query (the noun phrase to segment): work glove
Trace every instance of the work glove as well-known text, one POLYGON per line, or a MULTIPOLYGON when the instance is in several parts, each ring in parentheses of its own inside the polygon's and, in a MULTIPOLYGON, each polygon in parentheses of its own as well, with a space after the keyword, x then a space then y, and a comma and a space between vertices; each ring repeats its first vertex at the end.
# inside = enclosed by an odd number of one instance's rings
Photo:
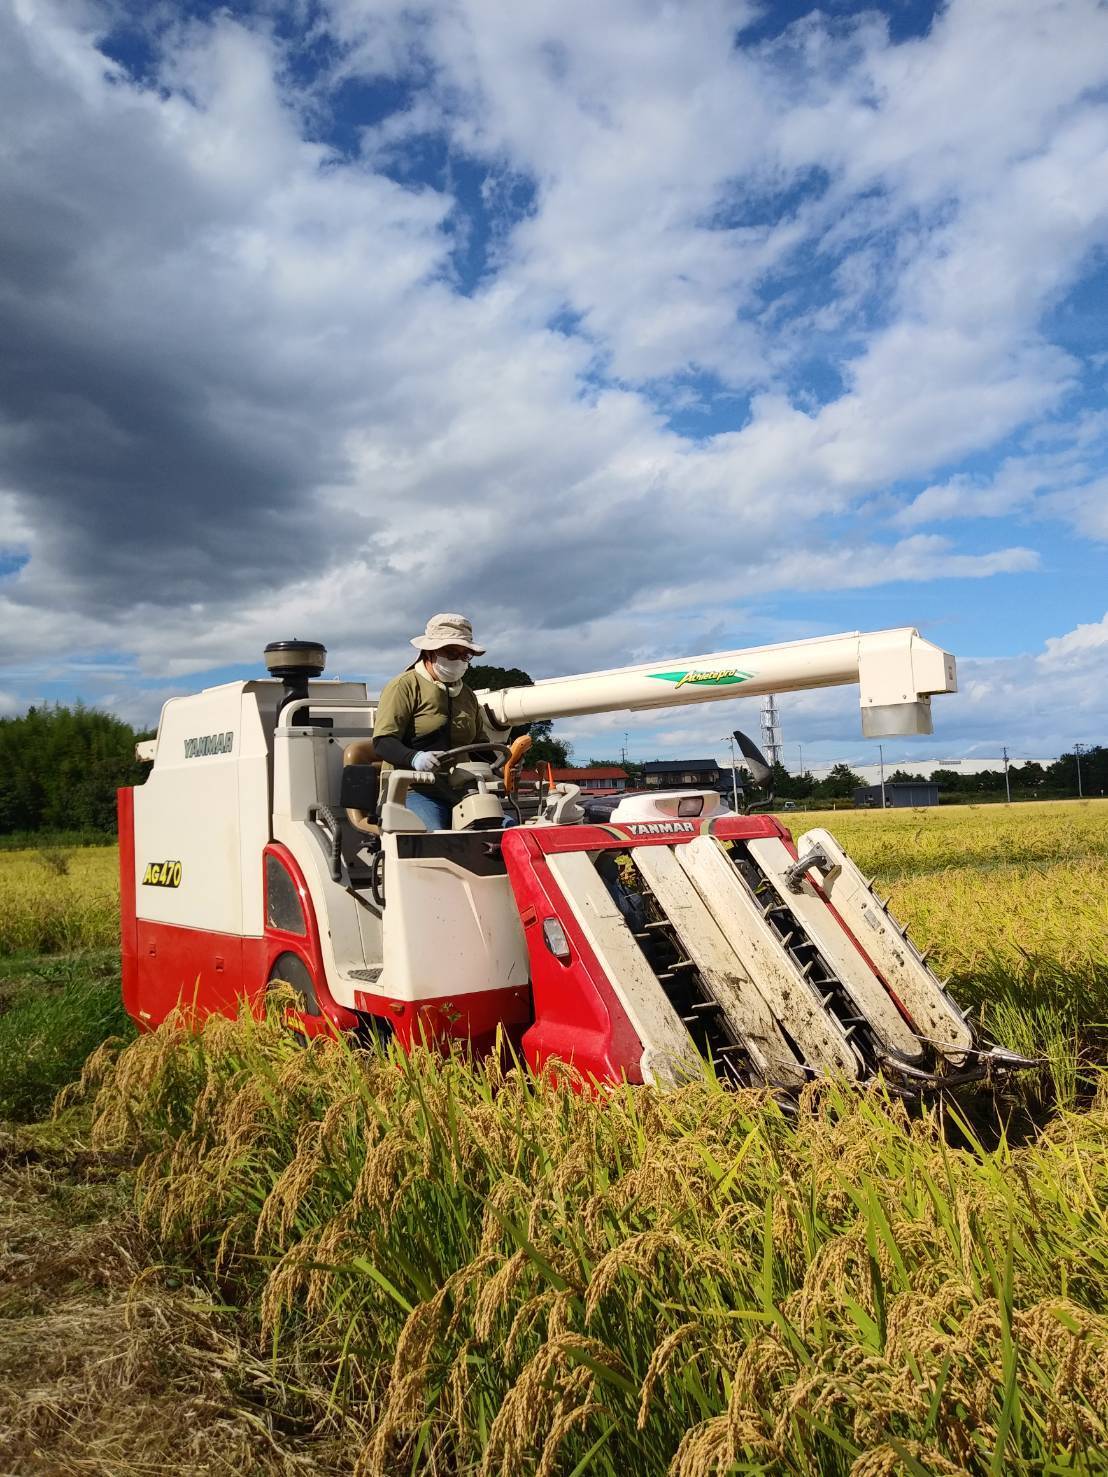
POLYGON ((436 767, 442 751, 419 751, 414 754, 411 763, 411 769, 420 772, 430 772, 436 767))

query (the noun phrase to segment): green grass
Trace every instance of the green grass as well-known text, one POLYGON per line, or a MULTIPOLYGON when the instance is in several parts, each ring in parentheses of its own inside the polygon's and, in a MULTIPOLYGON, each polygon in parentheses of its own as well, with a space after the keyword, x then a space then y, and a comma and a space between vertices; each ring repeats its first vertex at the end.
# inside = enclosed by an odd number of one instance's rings
POLYGON ((914 1118, 876 1092, 811 1089, 791 1113, 764 1093, 723 1091, 709 1080, 667 1095, 648 1089, 616 1090, 600 1098, 426 1053, 356 1052, 340 1041, 297 1051, 274 1025, 214 1020, 200 1036, 169 1029, 139 1039, 112 1065, 103 1057, 89 1069, 97 1139, 105 1148, 142 1142, 150 1152, 140 1172, 140 1216, 168 1253, 205 1270, 269 1342, 273 1373, 304 1419, 346 1426, 357 1477, 388 1473, 706 1477, 719 1471, 862 1477, 1108 1472, 1108 1092, 1088 1112, 1060 1115, 1027 1145, 978 1143, 966 1121, 949 1133, 936 1113, 914 1118))
POLYGON ((0 1118, 28 1122, 45 1114, 58 1091, 78 1076, 86 1057, 109 1036, 130 1040, 134 1033, 122 1005, 117 955, 113 952, 77 956, 0 961, 0 1118))
POLYGON ((115 834, 86 830, 70 830, 66 831, 11 832, 0 835, 0 852, 20 850, 34 851, 43 848, 74 848, 93 847, 102 848, 116 845, 115 834))
POLYGON ((26 953, 45 954, 107 949, 118 946, 119 926, 118 852, 115 844, 72 849, 44 843, 30 850, 0 852, 0 956, 26 953))
MULTIPOLYGON (((338 1432, 342 1471, 457 1477, 705 1476, 722 1471, 848 1477, 1108 1473, 1108 1084, 1098 1023, 1107 1019, 1108 805, 837 815, 825 819, 866 871, 878 871, 894 907, 1001 1041, 1050 1058, 1036 1130, 1024 1114, 1019 1145, 975 1102, 973 1124, 908 1113, 876 1092, 812 1089, 793 1112, 761 1093, 722 1091, 709 1080, 667 1096, 643 1089, 590 1098, 490 1066, 318 1043, 299 1051, 272 1025, 212 1019, 200 1036, 170 1028, 94 1055, 70 1100, 91 1106, 100 1150, 147 1155, 138 1175, 140 1216, 159 1256, 190 1268, 269 1350, 267 1398, 292 1429, 338 1432)), ((113 955, 13 962, 0 986, 0 1092, 29 1114, 121 1020, 113 955)), ((63 940, 96 931, 112 898, 114 851, 64 860, 24 853, 5 876, 19 916, 6 937, 63 940)), ((826 818, 786 816, 797 834, 826 818)))

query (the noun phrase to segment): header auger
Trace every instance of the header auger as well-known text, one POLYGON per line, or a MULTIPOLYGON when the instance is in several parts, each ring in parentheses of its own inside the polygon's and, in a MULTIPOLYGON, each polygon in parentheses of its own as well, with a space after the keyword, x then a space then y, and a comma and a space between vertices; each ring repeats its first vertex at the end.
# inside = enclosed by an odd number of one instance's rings
POLYGON ((285 980, 302 1000, 290 1024, 304 1037, 336 1030, 393 1034, 403 1043, 460 1038, 487 1051, 501 1029, 536 1072, 568 1062, 585 1080, 671 1084, 701 1073, 705 1057, 726 1080, 793 1089, 820 1075, 865 1081, 879 1076, 908 1097, 1032 1064, 982 1040, 862 874, 825 830, 812 830, 798 840, 768 815, 734 815, 712 790, 626 796, 603 826, 584 822, 576 786, 517 780, 525 739, 509 743, 511 725, 600 711, 645 709, 858 681, 865 733, 930 732, 930 697, 956 688, 954 660, 909 628, 681 658, 479 694, 493 741, 442 756, 468 784, 448 830, 429 831, 405 800, 434 775, 381 767, 371 742, 376 705, 363 684, 322 679, 325 650, 311 642, 276 642, 266 649, 271 677, 219 686, 165 703, 156 739, 139 747, 153 767, 144 785, 119 792, 124 999, 139 1028, 152 1028, 174 1009, 234 1013, 243 999, 260 1011, 270 986, 285 980))

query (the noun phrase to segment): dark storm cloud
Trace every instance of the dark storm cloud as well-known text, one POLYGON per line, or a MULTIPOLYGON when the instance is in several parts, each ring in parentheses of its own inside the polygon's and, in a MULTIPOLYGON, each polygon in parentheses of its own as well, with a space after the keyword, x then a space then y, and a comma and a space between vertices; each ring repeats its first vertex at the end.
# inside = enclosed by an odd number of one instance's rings
MULTIPOLYGON (((157 326, 152 324, 150 352, 129 352, 105 339, 78 338, 45 321, 34 298, 0 297, 0 412, 7 426, 0 443, 0 480, 18 489, 25 516, 39 532, 38 555, 70 577, 69 603, 102 613, 116 604, 152 601, 196 602, 217 591, 223 599, 287 568, 289 561, 312 564, 324 561, 335 541, 314 510, 309 494, 321 479, 339 480, 343 467, 317 436, 275 404, 254 406, 254 426, 228 428, 214 423, 212 400, 202 383, 177 373, 157 353, 157 326)), ((359 521, 347 519, 344 532, 349 537, 359 521)))
POLYGON ((964 544, 917 517, 908 538, 883 521, 896 498, 858 514, 859 501, 935 466, 948 475, 1056 399, 1069 368, 1040 346, 1032 320, 1104 234, 1101 121, 1084 97, 1103 71, 1102 14, 1089 0, 1058 0, 1065 18, 1047 38, 1013 0, 955 0, 907 59, 875 24, 847 32, 812 17, 802 70, 730 46, 730 3, 686 13, 645 0, 613 0, 599 28, 587 2, 506 8, 489 0, 334 0, 315 6, 160 6, 135 76, 97 50, 96 0, 0 0, 0 616, 24 703, 58 668, 110 671, 116 702, 137 670, 157 687, 207 671, 253 670, 260 647, 275 635, 319 635, 344 675, 392 672, 429 613, 452 606, 473 615, 496 658, 552 673, 743 644, 747 620, 786 615, 796 636, 825 621, 824 591, 1034 569, 1032 551, 964 544), (460 293, 450 251, 468 224, 497 216, 490 180, 529 181, 523 218, 509 212, 479 279, 460 293), (792 361, 830 338, 843 355, 825 404, 790 395, 792 361), (781 187, 763 231, 719 225, 768 172, 781 187), (991 100, 996 128, 979 128, 971 105, 1002 40, 1007 80, 991 100), (804 260, 799 288, 754 329, 761 286, 804 260), (675 432, 691 369, 706 398, 702 437, 675 432), (898 282, 859 249, 880 234, 898 282), (344 115, 332 150, 319 135, 332 106, 344 115), (836 187, 801 199, 814 169, 836 187))
POLYGON ((258 399, 234 425, 219 422, 222 377, 240 348, 230 335, 181 354, 182 325, 167 318, 164 294, 150 291, 143 268, 162 268, 188 214, 210 222, 213 203, 169 165, 140 110, 84 116, 73 93, 44 72, 27 36, 9 20, 0 24, 0 79, 9 108, 7 145, 0 159, 0 485, 12 490, 23 521, 36 531, 36 559, 52 577, 24 584, 23 597, 31 604, 56 600, 63 586, 67 608, 104 614, 144 601, 194 602, 249 586, 280 570, 291 553, 312 562, 325 558, 330 540, 303 495, 323 478, 341 479, 341 461, 278 398, 258 399))

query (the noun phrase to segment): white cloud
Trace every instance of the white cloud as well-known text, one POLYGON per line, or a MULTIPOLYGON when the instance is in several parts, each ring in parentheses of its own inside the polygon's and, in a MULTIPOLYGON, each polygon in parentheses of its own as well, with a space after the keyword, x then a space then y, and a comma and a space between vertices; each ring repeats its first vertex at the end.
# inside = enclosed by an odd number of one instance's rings
POLYGON ((1048 674, 1054 669, 1063 667, 1071 671, 1085 667, 1089 662, 1108 657, 1108 613, 1101 621, 1081 625, 1062 636, 1047 639, 1044 653, 1037 659, 1040 671, 1048 674))
POLYGON ((1077 488, 1055 492, 1043 499, 1041 505, 1044 510, 1071 523, 1077 531, 1089 538, 1102 543, 1108 543, 1108 476, 1103 476, 1077 488))
POLYGON ((965 518, 991 518, 1019 514, 1034 518, 1062 520, 1088 537, 1108 542, 1108 479, 1100 472, 1108 455, 1108 414, 1100 412, 1084 414, 1070 424, 1043 423, 1025 438, 1027 450, 1005 459, 991 477, 959 474, 924 489, 893 515, 892 523, 905 529, 965 518))
POLYGON ((1007 0, 953 0, 925 38, 894 47, 877 17, 836 24, 817 14, 756 50, 732 44, 752 7, 720 0, 681 10, 654 0, 502 6, 485 0, 336 0, 320 14, 345 47, 336 72, 310 87, 296 81, 276 32, 220 15, 163 30, 155 85, 141 87, 94 49, 101 11, 21 0, 0 21, 6 151, 0 162, 0 359, 0 554, 29 553, 27 565, 0 580, 0 622, 27 689, 115 652, 152 682, 252 659, 269 638, 296 630, 328 640, 334 669, 385 677, 430 609, 470 609, 501 657, 543 670, 588 669, 662 651, 727 645, 782 618, 754 606, 774 594, 1033 572, 1037 553, 1008 538, 981 552, 915 529, 965 509, 1048 509, 1095 537, 1104 533, 1098 446, 1036 444, 988 483, 945 468, 1062 405, 1075 361, 1041 336, 1041 320, 1107 236, 1106 11, 1089 0, 1030 7, 1007 0), (483 169, 492 212, 485 274, 463 294, 454 249, 463 191, 390 178, 419 142, 441 139, 483 169), (346 159, 317 140, 338 77, 407 79, 412 105, 365 132, 363 154, 346 159), (664 414, 689 400, 688 370, 705 371, 751 402, 743 428, 694 442, 669 428, 664 414), (900 516, 898 541, 849 520, 888 483, 916 475, 938 479, 900 516), (822 406, 794 382, 816 340, 839 362, 844 390, 822 406), (512 181, 534 188, 533 207, 518 220, 494 205, 512 181))

